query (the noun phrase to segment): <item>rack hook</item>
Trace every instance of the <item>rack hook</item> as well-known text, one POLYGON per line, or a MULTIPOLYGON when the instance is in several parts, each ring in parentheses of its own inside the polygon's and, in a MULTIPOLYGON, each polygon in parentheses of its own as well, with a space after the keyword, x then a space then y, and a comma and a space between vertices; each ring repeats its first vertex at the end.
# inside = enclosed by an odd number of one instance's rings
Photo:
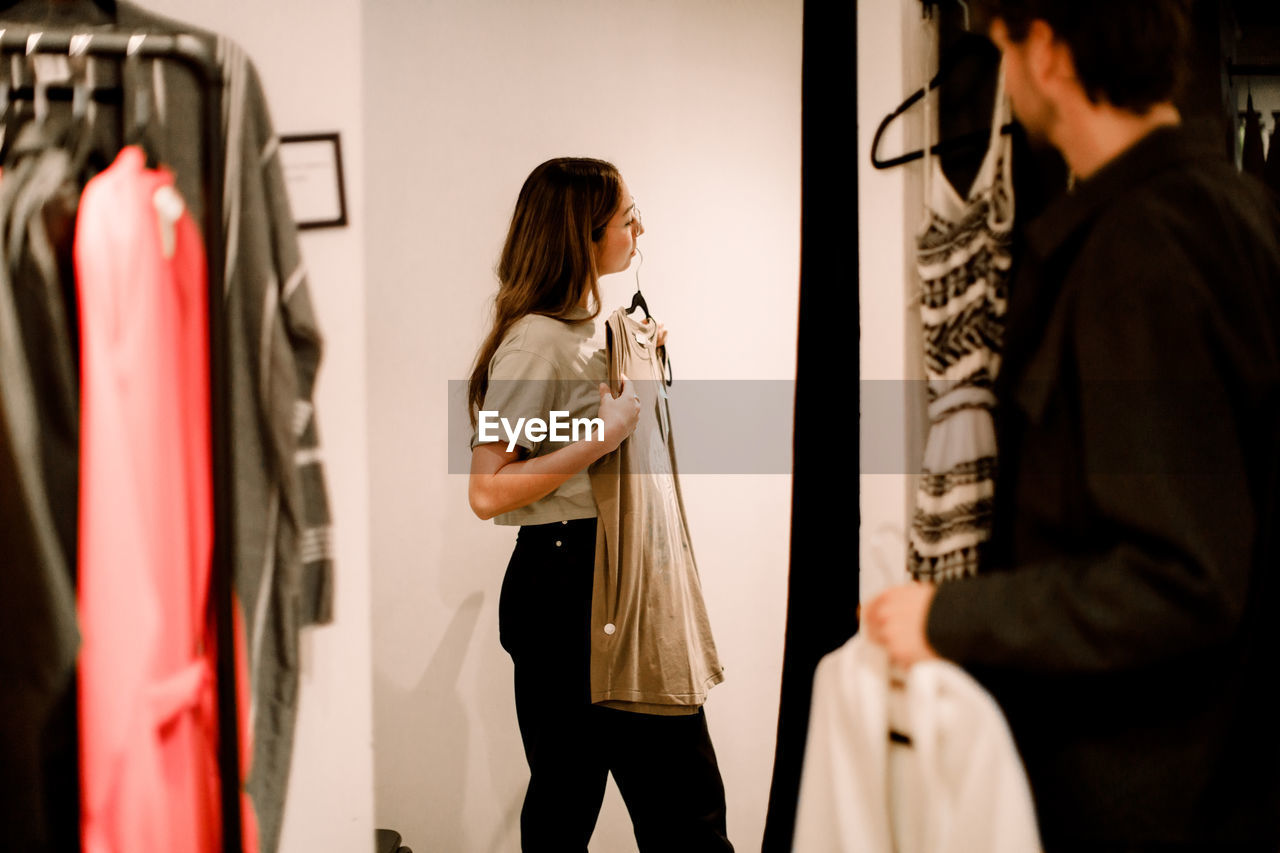
POLYGON ((72 112, 73 118, 80 119, 92 114, 89 110, 91 100, 88 49, 93 37, 90 33, 72 34, 69 45, 68 58, 72 72, 72 78, 74 82, 72 112))
POLYGON ((43 31, 31 33, 27 38, 25 54, 28 69, 31 74, 34 97, 34 110, 36 121, 43 121, 48 114, 49 109, 48 94, 48 79, 42 82, 38 73, 35 56, 39 53, 39 45, 43 35, 43 31))
POLYGON ((71 56, 79 56, 86 55, 93 37, 93 33, 81 33, 71 35, 68 54, 71 56))

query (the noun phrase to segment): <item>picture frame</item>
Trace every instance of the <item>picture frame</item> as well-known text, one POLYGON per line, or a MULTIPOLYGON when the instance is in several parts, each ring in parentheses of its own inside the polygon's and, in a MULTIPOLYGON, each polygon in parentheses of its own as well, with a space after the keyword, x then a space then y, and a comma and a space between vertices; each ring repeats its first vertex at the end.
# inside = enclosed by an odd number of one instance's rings
POLYGON ((348 222, 340 137, 338 132, 280 135, 279 156, 296 224, 299 230, 304 230, 347 226, 348 222))

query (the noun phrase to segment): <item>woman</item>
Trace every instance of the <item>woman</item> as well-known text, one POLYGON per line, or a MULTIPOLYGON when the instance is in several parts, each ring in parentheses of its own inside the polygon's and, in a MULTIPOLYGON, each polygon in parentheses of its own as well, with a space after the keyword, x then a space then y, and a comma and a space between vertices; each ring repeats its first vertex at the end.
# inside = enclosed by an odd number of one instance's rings
POLYGON ((667 716, 636 713, 593 705, 590 696, 590 622, 597 512, 586 468, 621 444, 635 428, 641 411, 637 395, 625 380, 616 399, 608 390, 603 325, 596 322, 600 310, 598 276, 626 270, 644 229, 629 190, 614 165, 598 160, 560 157, 537 166, 520 191, 498 269, 499 285, 494 324, 477 356, 467 395, 474 427, 483 411, 512 425, 564 411, 568 419, 599 418, 604 427, 576 440, 557 441, 527 432, 475 433, 469 484, 470 506, 480 518, 521 527, 498 604, 501 642, 514 661, 517 717, 531 776, 521 815, 522 850, 585 851, 600 809, 608 775, 611 771, 626 802, 641 851, 732 851, 726 837, 724 791, 703 715, 667 716))

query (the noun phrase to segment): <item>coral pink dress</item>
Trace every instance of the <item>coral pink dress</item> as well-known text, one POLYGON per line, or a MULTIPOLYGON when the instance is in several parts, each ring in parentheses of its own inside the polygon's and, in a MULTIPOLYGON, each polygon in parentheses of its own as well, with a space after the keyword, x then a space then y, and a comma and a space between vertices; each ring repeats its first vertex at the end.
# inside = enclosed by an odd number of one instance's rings
MULTIPOLYGON (((215 636, 208 603, 213 533, 206 266, 199 233, 166 172, 146 168, 143 151, 128 146, 108 169, 87 184, 82 197, 74 247, 80 319, 82 415, 78 577, 78 608, 83 639, 79 673, 81 733, 82 832, 84 853, 141 853, 145 851, 220 851, 221 819, 215 674, 215 636)), ((244 743, 242 767, 251 754, 244 743)))

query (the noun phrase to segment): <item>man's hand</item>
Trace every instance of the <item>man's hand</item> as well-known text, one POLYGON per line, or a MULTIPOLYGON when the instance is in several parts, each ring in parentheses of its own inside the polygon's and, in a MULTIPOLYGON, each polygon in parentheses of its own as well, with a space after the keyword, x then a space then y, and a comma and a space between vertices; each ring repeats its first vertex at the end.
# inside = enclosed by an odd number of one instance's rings
POLYGON ((887 649, 891 663, 907 667, 917 662, 940 657, 927 642, 925 630, 928 611, 936 589, 933 584, 915 582, 889 589, 870 602, 863 623, 871 640, 887 649))

